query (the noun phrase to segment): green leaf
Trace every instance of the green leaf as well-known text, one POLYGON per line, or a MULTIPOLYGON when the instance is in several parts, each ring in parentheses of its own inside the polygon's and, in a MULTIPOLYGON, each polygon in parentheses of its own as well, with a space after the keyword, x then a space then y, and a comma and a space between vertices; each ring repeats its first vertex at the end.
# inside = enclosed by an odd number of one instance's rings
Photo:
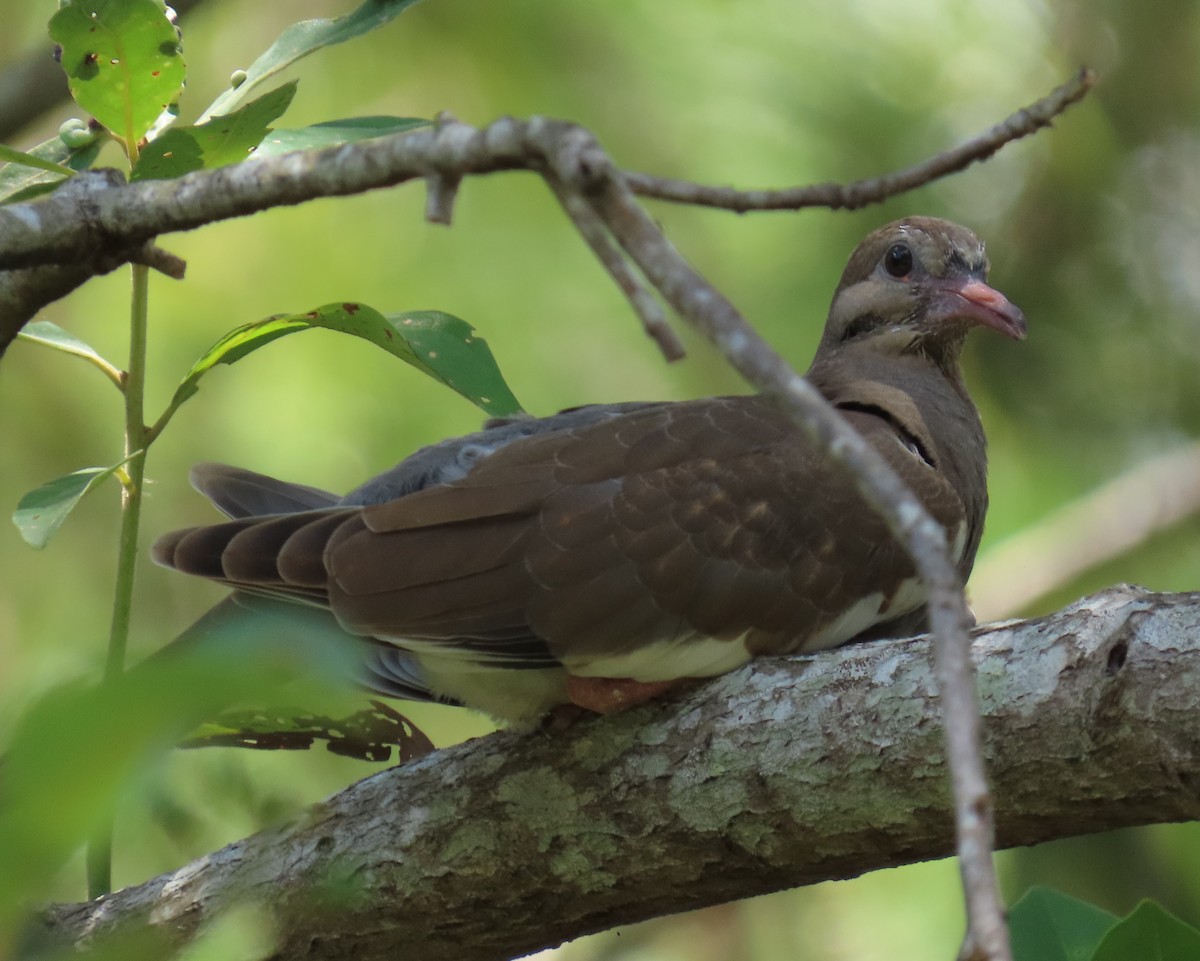
POLYGON ((79 470, 46 483, 22 497, 12 519, 25 541, 35 548, 42 548, 84 496, 123 465, 118 464, 105 468, 88 468, 79 470))
POLYGON ((298 81, 292 81, 253 101, 235 112, 214 118, 203 124, 172 128, 146 146, 140 154, 131 176, 131 180, 170 179, 198 169, 210 169, 246 160, 271 131, 269 124, 285 112, 294 98, 298 81))
POLYGON ((506 416, 522 410, 506 384, 484 339, 475 335, 473 327, 457 317, 437 311, 419 311, 385 316, 367 305, 345 302, 326 305, 302 314, 281 315, 235 328, 219 340, 197 361, 177 389, 164 419, 196 392, 202 375, 218 364, 232 364, 273 340, 303 330, 322 328, 358 336, 382 348, 448 386, 493 416, 506 416))
POLYGON ((1175 917, 1155 902, 1144 900, 1130 914, 1110 929, 1100 942, 1090 961, 1194 961, 1200 957, 1200 931, 1175 917))
POLYGON ((33 154, 27 154, 4 145, 0 143, 0 160, 36 168, 63 177, 69 176, 74 173, 71 169, 57 163, 43 159, 33 154))
POLYGON ((1040 886, 1031 888, 1010 910, 1008 918, 1014 961, 1088 961, 1105 932, 1119 921, 1117 916, 1052 889, 1040 886))
POLYGON ((281 696, 319 701, 342 687, 352 671, 353 652, 338 630, 331 641, 328 618, 317 622, 302 611, 292 620, 284 610, 271 631, 263 631, 262 621, 251 621, 248 629, 234 618, 221 623, 220 628, 171 646, 102 686, 71 684, 53 690, 19 719, 11 732, 3 765, 3 802, 0 806, 0 932, 13 931, 13 915, 24 906, 46 898, 53 879, 74 850, 110 817, 119 797, 150 778, 173 746, 197 726, 240 703, 274 705, 281 696))
MULTIPOLYGON (((34 168, 25 164, 9 163, 0 168, 0 204, 20 202, 51 191, 67 179, 60 174, 34 168)), ((103 143, 98 139, 84 146, 73 148, 67 145, 57 136, 33 148, 25 154, 53 164, 65 166, 76 171, 87 169, 92 165, 103 143)))
POLYGON ((19 339, 49 347, 82 358, 100 369, 119 386, 123 383, 120 370, 104 358, 88 344, 49 321, 34 321, 26 324, 18 334, 19 339))
POLYGON ((79 105, 129 144, 136 143, 181 92, 186 74, 176 27, 168 20, 162 0, 67 0, 50 20, 50 37, 63 48, 61 61, 73 96, 79 105))
POLYGON ((431 122, 423 119, 382 116, 368 116, 324 122, 298 129, 280 129, 274 131, 262 141, 255 153, 255 157, 271 156, 295 150, 335 146, 350 142, 359 141, 431 126, 431 122))
POLYGON ((200 120, 226 113, 239 103, 257 86, 275 74, 316 50, 352 39, 384 25, 418 0, 367 0, 350 13, 337 19, 317 19, 299 22, 286 28, 269 48, 239 77, 240 82, 217 98, 203 113, 200 120))
POLYGON ((410 363, 442 382, 493 416, 508 416, 522 412, 521 406, 504 381, 486 340, 475 335, 473 327, 458 317, 439 311, 414 311, 388 316, 388 323, 399 332, 416 356, 410 363))

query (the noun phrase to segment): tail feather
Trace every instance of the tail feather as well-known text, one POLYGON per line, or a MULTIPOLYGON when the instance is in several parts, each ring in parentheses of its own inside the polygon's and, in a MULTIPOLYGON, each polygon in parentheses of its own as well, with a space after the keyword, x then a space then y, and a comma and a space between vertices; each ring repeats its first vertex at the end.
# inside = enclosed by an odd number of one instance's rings
POLYGON ((266 585, 287 582, 279 570, 278 558, 282 548, 296 532, 312 521, 310 514, 285 514, 273 518, 255 519, 255 523, 236 532, 221 548, 221 561, 225 578, 233 582, 266 585))
POLYGON ((328 544, 335 532, 352 517, 354 511, 332 511, 319 516, 309 514, 310 521, 294 531, 281 548, 276 561, 279 575, 291 585, 326 590, 329 574, 324 559, 328 544))
POLYGON ((337 495, 314 487, 282 481, 260 473, 217 463, 202 463, 193 467, 189 475, 193 487, 208 498, 219 510, 234 519, 253 516, 292 513, 325 508, 338 504, 341 498, 337 495))

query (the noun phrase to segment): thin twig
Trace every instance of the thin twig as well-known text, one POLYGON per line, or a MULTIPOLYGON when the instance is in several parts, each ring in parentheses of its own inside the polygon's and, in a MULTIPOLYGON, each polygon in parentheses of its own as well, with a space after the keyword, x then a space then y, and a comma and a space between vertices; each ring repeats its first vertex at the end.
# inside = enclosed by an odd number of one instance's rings
MULTIPOLYGON (((430 223, 451 226, 454 206, 462 179, 461 172, 439 170, 427 174, 425 178, 426 188, 426 199, 425 218, 430 223)), ((435 130, 442 130, 459 122, 449 111, 440 111, 435 119, 435 130)))
POLYGON ((993 866, 994 831, 991 800, 983 767, 980 729, 967 636, 970 621, 960 577, 948 554, 945 532, 896 473, 827 402, 768 345, 729 302, 683 259, 614 170, 607 156, 586 130, 548 126, 536 133, 556 175, 587 198, 622 247, 672 307, 704 333, 752 386, 778 397, 794 419, 806 429, 829 455, 850 469, 854 485, 876 509, 911 555, 929 594, 928 604, 955 806, 959 858, 967 904, 968 928, 962 959, 1011 960, 1000 893, 993 866))
POLYGON ((741 212, 752 210, 796 210, 808 207, 857 209, 906 192, 961 170, 975 162, 988 158, 1008 143, 1031 134, 1048 125, 1068 107, 1084 97, 1097 80, 1094 71, 1084 67, 1075 78, 975 138, 902 171, 846 184, 829 183, 772 190, 738 190, 733 188, 700 184, 628 171, 624 175, 630 188, 639 195, 675 202, 716 207, 741 212))
MULTIPOLYGON (((163 233, 185 230, 279 206, 294 205, 322 197, 352 195, 428 176, 432 172, 477 175, 517 169, 540 169, 541 157, 530 149, 529 131, 550 121, 503 118, 480 130, 458 122, 319 150, 300 151, 193 173, 173 180, 148 180, 126 185, 89 181, 102 175, 98 172, 78 175, 52 195, 37 201, 0 208, 0 269, 72 263, 110 247, 125 250, 163 233), (88 182, 94 194, 86 201, 63 195, 67 185, 88 182)), ((1088 91, 1094 76, 1086 70, 1078 78, 972 142, 965 162, 953 150, 909 171, 875 181, 869 197, 859 185, 805 188, 813 192, 806 205, 854 206, 937 179, 1050 121, 1053 116, 1088 91)), ((733 200, 729 209, 751 209, 741 200, 733 200)))
POLYGON ((427 222, 445 226, 451 226, 454 205, 462 177, 439 174, 430 174, 425 179, 427 189, 425 216, 427 222))
POLYGON ((147 243, 124 257, 106 258, 102 261, 91 259, 68 265, 51 265, 0 271, 0 357, 27 322, 33 319, 42 308, 62 298, 94 276, 109 272, 125 262, 140 263, 175 279, 183 279, 187 262, 152 243, 147 243))
POLYGON ((576 192, 568 190, 549 173, 546 180, 573 224, 621 290, 640 319, 646 332, 655 342, 667 361, 676 361, 686 356, 683 344, 669 325, 659 302, 643 283, 637 273, 614 245, 604 224, 596 215, 590 204, 576 192))
POLYGON ((129 255, 129 262, 146 266, 172 279, 179 280, 184 279, 186 272, 186 261, 153 243, 148 243, 129 255))

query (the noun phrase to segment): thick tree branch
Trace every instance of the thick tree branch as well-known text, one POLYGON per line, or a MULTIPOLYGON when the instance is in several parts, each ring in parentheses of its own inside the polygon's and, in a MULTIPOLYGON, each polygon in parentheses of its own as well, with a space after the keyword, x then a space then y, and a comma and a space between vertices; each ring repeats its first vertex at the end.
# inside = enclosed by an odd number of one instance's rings
MULTIPOLYGON (((24 325, 45 306, 66 295, 94 276, 107 273, 126 263, 144 264, 176 279, 183 279, 186 265, 182 260, 147 240, 125 244, 107 242, 98 237, 92 237, 92 243, 81 251, 80 256, 66 263, 40 265, 0 271, 0 357, 24 325)), ((125 183, 115 170, 104 170, 73 177, 53 195, 56 206, 75 210, 85 221, 96 197, 125 183)), ((25 205, 17 205, 18 217, 30 216, 25 205)))
MULTIPOLYGON (((361 781, 289 825, 248 838, 172 873, 91 903, 53 906, 39 920, 42 934, 80 946, 147 925, 171 944, 184 943, 223 909, 255 902, 277 919, 281 959, 381 959, 405 956, 418 944, 423 961, 505 959, 612 925, 948 854, 954 846, 937 689, 929 668, 927 639, 857 644, 809 657, 762 660, 677 699, 548 734, 491 735, 361 781)), ((999 804, 999 837, 1006 846, 1119 827, 1200 817, 1200 595, 1153 595, 1135 588, 1114 588, 1045 619, 980 628, 975 634, 987 755, 999 804)))

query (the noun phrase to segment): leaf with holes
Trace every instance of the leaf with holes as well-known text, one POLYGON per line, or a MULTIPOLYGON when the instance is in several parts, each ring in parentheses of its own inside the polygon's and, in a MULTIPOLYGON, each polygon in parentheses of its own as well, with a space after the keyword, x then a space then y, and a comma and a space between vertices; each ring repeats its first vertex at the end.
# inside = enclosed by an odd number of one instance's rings
POLYGON ((358 711, 351 715, 334 717, 291 710, 229 712, 198 728, 179 746, 187 748, 220 747, 238 747, 257 750, 308 750, 317 740, 324 741, 329 752, 372 762, 389 761, 395 751, 402 763, 430 753, 435 748, 429 738, 409 719, 381 701, 373 700, 371 710, 358 711))
POLYGON ((504 380, 485 339, 475 335, 474 328, 464 320, 444 312, 429 310, 390 315, 386 318, 390 326, 402 336, 416 357, 411 363, 468 399, 492 416, 510 416, 523 410, 504 380))
POLYGON ((131 145, 144 136, 158 117, 180 96, 185 78, 185 66, 175 25, 168 19, 163 3, 151 0, 67 0, 50 20, 50 37, 63 48, 61 60, 73 96, 82 108, 131 145))
POLYGON ((218 364, 231 364, 280 337, 304 330, 322 328, 356 336, 371 342, 446 385, 494 417, 520 413, 521 407, 508 387, 485 340, 477 336, 469 323, 440 311, 421 311, 384 315, 366 304, 343 302, 323 306, 304 313, 277 316, 238 327, 217 341, 195 364, 177 388, 167 411, 155 427, 156 433, 179 406, 196 393, 202 375, 218 364))
POLYGON ((172 179, 195 170, 210 169, 242 161, 248 158, 271 131, 269 124, 283 114, 290 105, 297 89, 297 81, 292 81, 255 100, 231 114, 215 117, 203 124, 172 128, 146 146, 142 151, 131 175, 131 180, 172 179))

